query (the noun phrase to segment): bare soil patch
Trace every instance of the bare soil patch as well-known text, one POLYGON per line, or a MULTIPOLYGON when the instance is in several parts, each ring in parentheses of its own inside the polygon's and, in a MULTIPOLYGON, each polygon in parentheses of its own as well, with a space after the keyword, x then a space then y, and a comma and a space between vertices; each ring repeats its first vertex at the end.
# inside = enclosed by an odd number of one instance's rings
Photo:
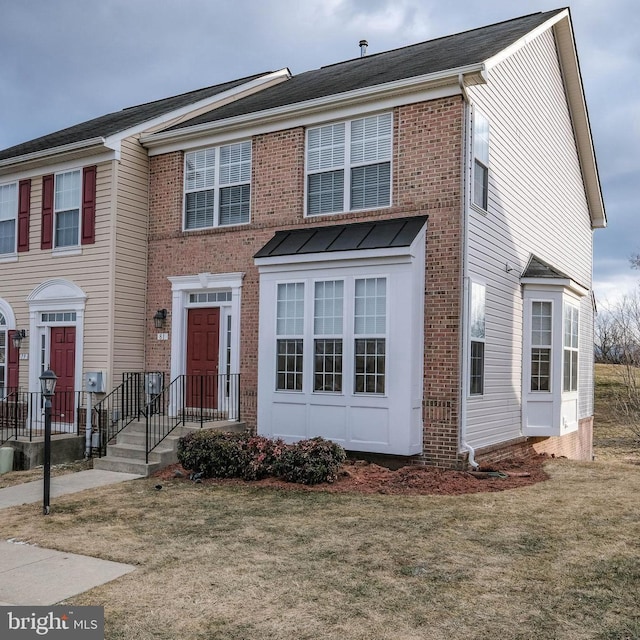
MULTIPOLYGON (((550 458, 540 456, 531 460, 506 460, 495 466, 480 468, 477 473, 428 467, 407 466, 394 470, 369 462, 358 460, 348 460, 343 466, 335 482, 310 486, 292 483, 274 478, 268 478, 257 481, 244 481, 240 479, 201 479, 197 481, 206 485, 268 487, 286 490, 371 494, 408 495, 456 495, 487 492, 496 492, 531 485, 549 478, 541 465, 550 458)), ((160 480, 177 479, 192 483, 191 473, 177 463, 157 472, 154 476, 160 480)))

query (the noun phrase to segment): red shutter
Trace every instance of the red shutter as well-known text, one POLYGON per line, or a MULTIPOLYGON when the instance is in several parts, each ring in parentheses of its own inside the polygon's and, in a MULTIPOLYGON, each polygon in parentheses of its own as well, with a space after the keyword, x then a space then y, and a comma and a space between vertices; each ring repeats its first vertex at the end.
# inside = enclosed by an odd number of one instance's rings
POLYGON ((19 187, 18 224, 18 252, 29 252, 30 210, 31 179, 20 180, 19 187))
POLYGON ((54 183, 54 174, 43 176, 42 191, 42 219, 41 250, 51 249, 53 244, 53 217, 54 183))
POLYGON ((81 243, 82 245, 95 243, 95 218, 96 196, 96 166, 84 167, 83 173, 82 206, 82 234, 81 243))
POLYGON ((10 330, 7 333, 8 344, 7 347, 8 357, 7 380, 7 387, 11 390, 16 389, 19 384, 19 350, 14 347, 12 338, 15 332, 16 331, 10 330))

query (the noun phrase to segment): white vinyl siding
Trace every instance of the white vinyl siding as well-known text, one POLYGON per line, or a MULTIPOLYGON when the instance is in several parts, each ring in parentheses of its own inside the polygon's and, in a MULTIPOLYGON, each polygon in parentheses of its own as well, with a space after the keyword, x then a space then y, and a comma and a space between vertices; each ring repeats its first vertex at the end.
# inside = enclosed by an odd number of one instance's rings
POLYGON ((251 141, 245 141, 224 146, 188 152, 185 156, 185 205, 184 228, 188 230, 249 223, 250 217, 251 141))
POLYGON ((306 167, 307 175, 307 192, 306 205, 307 215, 314 215, 352 210, 377 208, 389 206, 391 201, 391 158, 393 123, 391 113, 378 115, 309 129, 307 133, 306 167))
MULTIPOLYGON (((552 32, 548 31, 493 68, 487 85, 468 87, 474 105, 491 122, 491 178, 488 184, 488 214, 469 206, 468 258, 469 276, 483 280, 492 293, 487 305, 487 337, 485 355, 485 388, 482 398, 470 397, 467 407, 466 441, 476 449, 519 437, 522 433, 523 302, 519 278, 532 253, 562 271, 587 288, 591 286, 592 260, 592 232, 572 126, 552 32)), ((580 300, 581 340, 579 350, 579 418, 593 415, 592 382, 592 355, 586 334, 591 332, 593 312, 589 295, 580 300)), ((469 196, 472 203, 473 154, 471 150, 469 161, 469 196)))
POLYGON ((0 185, 0 256, 14 253, 16 249, 17 221, 18 207, 18 187, 17 183, 9 183, 11 184, 0 185))

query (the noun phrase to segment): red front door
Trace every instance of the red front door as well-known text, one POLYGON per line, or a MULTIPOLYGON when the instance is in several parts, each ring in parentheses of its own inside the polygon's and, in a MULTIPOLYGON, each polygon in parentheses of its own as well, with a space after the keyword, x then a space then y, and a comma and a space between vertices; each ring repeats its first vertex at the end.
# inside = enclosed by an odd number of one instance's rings
POLYGON ((58 376, 55 394, 52 401, 52 421, 62 423, 74 423, 74 410, 75 400, 74 396, 75 386, 75 353, 76 331, 75 327, 51 327, 50 369, 58 376))
POLYGON ((187 358, 186 368, 187 376, 187 400, 186 405, 195 408, 217 408, 217 380, 219 361, 219 346, 220 312, 219 308, 188 309, 187 358))

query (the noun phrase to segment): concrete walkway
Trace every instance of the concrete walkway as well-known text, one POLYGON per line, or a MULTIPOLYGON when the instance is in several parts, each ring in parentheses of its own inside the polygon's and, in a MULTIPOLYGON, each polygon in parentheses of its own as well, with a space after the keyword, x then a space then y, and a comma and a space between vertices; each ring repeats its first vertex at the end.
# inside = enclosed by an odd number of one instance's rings
MULTIPOLYGON (((53 504, 53 498, 67 494, 126 481, 143 477, 139 475, 101 470, 92 469, 84 471, 74 472, 60 476, 51 477, 50 496, 53 504)), ((43 500, 43 480, 38 480, 0 489, 0 509, 8 507, 37 502, 43 500)))
MULTIPOLYGON (((12 540, 0 541, 0 606, 21 605, 30 606, 54 604, 117 578, 134 570, 135 566, 69 553, 56 551, 12 540)), ((55 510, 54 497, 142 477, 138 475, 98 470, 88 470, 51 478, 52 514, 55 510)), ((41 502, 43 498, 43 480, 0 489, 0 509, 30 503, 41 502)))

